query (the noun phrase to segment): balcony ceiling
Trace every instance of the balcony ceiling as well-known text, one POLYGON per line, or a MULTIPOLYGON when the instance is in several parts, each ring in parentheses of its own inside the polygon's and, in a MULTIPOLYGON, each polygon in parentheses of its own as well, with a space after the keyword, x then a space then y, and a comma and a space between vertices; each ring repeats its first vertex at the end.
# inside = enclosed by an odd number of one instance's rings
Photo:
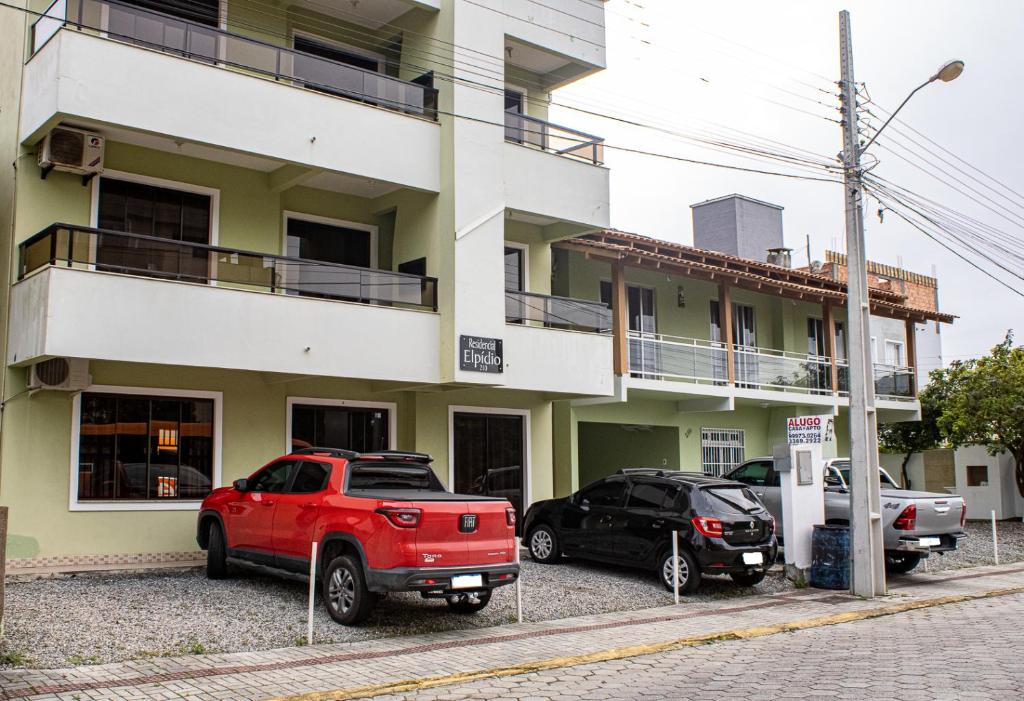
POLYGON ((416 7, 436 9, 436 3, 428 0, 295 0, 289 5, 335 17, 376 30, 416 7))
MULTIPOLYGON (((141 147, 268 173, 281 168, 283 164, 276 160, 174 139, 157 135, 120 128, 77 122, 68 126, 75 126, 103 134, 110 141, 119 142, 141 147)), ((402 189, 395 184, 337 172, 323 171, 302 182, 303 186, 366 198, 374 198, 402 189)))

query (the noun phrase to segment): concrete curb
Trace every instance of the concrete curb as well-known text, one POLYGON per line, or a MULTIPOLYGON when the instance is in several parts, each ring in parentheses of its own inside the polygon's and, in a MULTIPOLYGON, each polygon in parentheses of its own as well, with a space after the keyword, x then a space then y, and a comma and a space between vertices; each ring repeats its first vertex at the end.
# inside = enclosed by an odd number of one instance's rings
POLYGON ((773 625, 723 631, 651 644, 616 648, 582 655, 557 657, 505 667, 410 680, 381 683, 323 692, 314 692, 278 698, 272 701, 342 701, 409 692, 482 680, 521 675, 530 673, 652 654, 728 641, 748 639, 887 616, 920 609, 1024 593, 1024 586, 986 591, 975 594, 945 596, 864 610, 797 620, 773 625))

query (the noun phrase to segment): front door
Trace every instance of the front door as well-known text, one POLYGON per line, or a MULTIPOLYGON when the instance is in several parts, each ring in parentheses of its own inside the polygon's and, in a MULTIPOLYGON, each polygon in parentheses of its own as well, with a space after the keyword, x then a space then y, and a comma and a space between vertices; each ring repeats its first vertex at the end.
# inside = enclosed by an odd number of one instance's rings
POLYGON ((517 532, 525 507, 526 452, 525 447, 525 417, 521 415, 466 412, 454 412, 452 429, 454 479, 453 492, 464 494, 477 494, 507 499, 517 511, 517 532))
POLYGON ((278 500, 288 487, 297 461, 293 460, 279 460, 265 467, 250 480, 247 490, 239 495, 234 501, 229 503, 226 526, 228 547, 232 549, 244 551, 242 556, 264 564, 273 565, 273 528, 275 512, 278 500))

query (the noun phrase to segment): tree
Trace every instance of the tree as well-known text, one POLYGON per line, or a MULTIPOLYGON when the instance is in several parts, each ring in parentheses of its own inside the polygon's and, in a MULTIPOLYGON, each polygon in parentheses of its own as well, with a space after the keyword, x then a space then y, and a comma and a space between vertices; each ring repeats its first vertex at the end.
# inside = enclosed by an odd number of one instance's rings
POLYGON ((907 468, 913 454, 942 446, 944 439, 938 425, 938 420, 942 413, 943 393, 947 386, 945 379, 946 370, 936 370, 931 373, 930 382, 919 394, 922 417, 920 421, 882 424, 878 429, 878 437, 880 445, 886 452, 904 454, 901 466, 902 483, 905 488, 910 489, 911 484, 907 468))
POLYGON ((943 395, 941 413, 937 421, 938 427, 952 446, 984 445, 992 456, 1006 451, 1014 458, 1018 490, 1024 497, 1024 347, 1013 345, 1012 330, 988 355, 979 359, 954 363, 944 371, 938 391, 943 395))

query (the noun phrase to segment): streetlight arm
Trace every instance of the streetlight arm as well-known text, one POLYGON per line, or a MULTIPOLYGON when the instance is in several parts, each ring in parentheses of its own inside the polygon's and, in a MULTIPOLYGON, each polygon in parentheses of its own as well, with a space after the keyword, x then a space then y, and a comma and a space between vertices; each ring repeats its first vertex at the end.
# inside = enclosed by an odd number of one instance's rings
POLYGON ((895 117, 899 112, 916 93, 920 90, 936 80, 939 76, 937 74, 914 89, 902 102, 870 139, 865 146, 859 149, 860 154, 863 154, 878 137, 881 133, 895 117))

